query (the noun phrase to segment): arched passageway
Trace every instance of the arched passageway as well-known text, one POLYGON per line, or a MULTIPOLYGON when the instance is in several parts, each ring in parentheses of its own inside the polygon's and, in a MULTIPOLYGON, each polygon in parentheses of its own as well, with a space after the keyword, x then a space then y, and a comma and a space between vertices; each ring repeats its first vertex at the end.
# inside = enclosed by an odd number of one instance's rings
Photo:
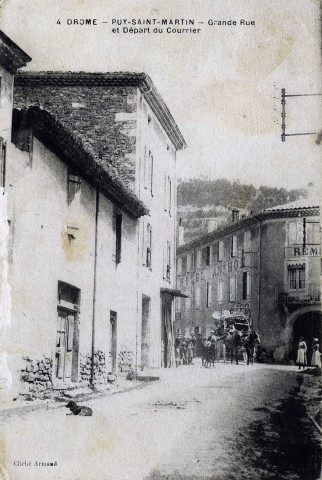
POLYGON ((321 346, 321 312, 317 311, 309 311, 299 316, 294 320, 290 342, 290 350, 291 358, 296 359, 297 347, 300 337, 303 337, 307 344, 308 349, 307 354, 308 365, 310 365, 312 354, 312 343, 314 338, 318 338, 320 342, 320 348, 321 346))

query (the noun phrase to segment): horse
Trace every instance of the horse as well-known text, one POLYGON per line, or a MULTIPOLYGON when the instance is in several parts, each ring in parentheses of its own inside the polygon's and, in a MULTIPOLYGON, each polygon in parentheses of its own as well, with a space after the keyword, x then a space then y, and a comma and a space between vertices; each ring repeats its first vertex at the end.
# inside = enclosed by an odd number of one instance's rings
POLYGON ((233 363, 234 356, 235 356, 236 364, 237 366, 239 364, 238 359, 238 347, 243 344, 242 343, 241 334, 242 333, 237 330, 233 331, 235 332, 231 332, 227 335, 225 343, 226 344, 226 348, 230 351, 231 363, 233 363))
POLYGON ((256 346, 261 343, 260 338, 257 332, 255 331, 251 333, 250 333, 245 342, 245 346, 247 357, 247 365, 249 365, 250 361, 253 366, 254 358, 254 354, 256 346))

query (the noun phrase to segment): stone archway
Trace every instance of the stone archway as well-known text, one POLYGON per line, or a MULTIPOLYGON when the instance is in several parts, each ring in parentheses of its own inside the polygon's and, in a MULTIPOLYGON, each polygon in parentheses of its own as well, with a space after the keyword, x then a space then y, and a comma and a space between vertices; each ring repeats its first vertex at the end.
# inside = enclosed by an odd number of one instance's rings
POLYGON ((319 305, 312 305, 300 308, 289 315, 284 332, 283 338, 287 347, 289 359, 294 359, 296 355, 296 347, 299 337, 303 336, 308 345, 308 361, 311 357, 311 348, 313 337, 318 337, 320 341, 321 333, 321 309, 319 305))

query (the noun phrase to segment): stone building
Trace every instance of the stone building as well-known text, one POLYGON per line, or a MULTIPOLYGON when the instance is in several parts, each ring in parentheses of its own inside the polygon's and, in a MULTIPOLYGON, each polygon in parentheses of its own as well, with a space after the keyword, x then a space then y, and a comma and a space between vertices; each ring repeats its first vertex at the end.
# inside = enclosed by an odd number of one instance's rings
POLYGON ((16 388, 21 392, 39 396, 48 395, 51 390, 105 382, 108 373, 171 365, 173 354, 173 298, 180 293, 175 289, 176 199, 176 152, 185 146, 184 140, 168 109, 148 76, 134 73, 19 73, 15 78, 11 142, 7 142, 5 191, 7 199, 9 284, 11 289, 11 326, 7 333, 7 352, 14 331, 14 353, 9 356, 10 372, 22 372, 16 388))
MULTIPOLYGON (((239 220, 237 211, 233 212, 233 222, 225 227, 208 233, 189 243, 180 245, 177 249, 177 284, 191 297, 186 299, 178 299, 175 326, 184 334, 199 333, 203 336, 208 336, 214 324, 214 316, 220 317, 223 311, 243 313, 260 335, 263 347, 275 355, 276 361, 294 359, 298 339, 300 335, 304 336, 310 346, 314 337, 321 337, 320 324, 320 229, 319 202, 310 195, 307 200, 302 200, 268 209, 239 220)), ((182 230, 179 235, 182 241, 182 230)))

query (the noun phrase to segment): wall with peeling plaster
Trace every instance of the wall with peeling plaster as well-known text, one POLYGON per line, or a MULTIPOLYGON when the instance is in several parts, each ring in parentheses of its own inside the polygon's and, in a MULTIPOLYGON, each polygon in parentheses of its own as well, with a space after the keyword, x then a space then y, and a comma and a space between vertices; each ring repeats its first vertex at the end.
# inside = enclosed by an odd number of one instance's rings
MULTIPOLYGON (((19 371, 25 372, 26 366, 23 356, 37 362, 44 355, 53 360, 55 350, 57 323, 58 281, 62 281, 80 289, 79 336, 79 362, 91 353, 93 302, 95 223, 95 189, 82 179, 80 197, 67 205, 67 166, 34 137, 32 152, 22 152, 11 144, 8 153, 7 171, 8 193, 8 217, 10 221, 10 234, 11 256, 9 281, 12 289, 12 320, 7 340, 9 351, 9 364, 14 377, 13 393, 21 390, 19 371), (68 239, 67 229, 71 225, 77 229, 73 240, 68 239)), ((111 368, 108 364, 110 345, 110 309, 118 312, 118 344, 135 351, 135 322, 137 302, 135 283, 137 277, 135 260, 137 249, 136 221, 123 215, 122 262, 116 267, 115 260, 115 233, 113 229, 113 204, 101 195, 98 225, 98 260, 95 349, 102 351, 106 360, 106 373, 111 368)))
MULTIPOLYGON (((136 154, 137 160, 138 195, 148 207, 151 215, 140 218, 139 235, 139 242, 140 248, 139 257, 140 269, 139 292, 139 329, 138 348, 140 352, 142 327, 142 295, 150 298, 149 333, 149 367, 160 367, 163 361, 161 302, 160 288, 176 288, 175 262, 176 234, 176 152, 170 140, 160 125, 155 115, 145 101, 143 96, 138 94, 138 137, 136 154), (150 150, 153 157, 153 184, 152 195, 150 190, 144 187, 144 159, 150 150), (145 265, 144 239, 148 222, 152 228, 152 244, 151 269, 145 265), (171 246, 171 274, 169 282, 165 279, 166 247, 168 241, 171 246), (172 185, 171 198, 171 213, 166 207, 168 192, 166 186, 166 177, 170 177, 172 185)), ((174 318, 174 303, 173 305, 173 320, 174 318)))

